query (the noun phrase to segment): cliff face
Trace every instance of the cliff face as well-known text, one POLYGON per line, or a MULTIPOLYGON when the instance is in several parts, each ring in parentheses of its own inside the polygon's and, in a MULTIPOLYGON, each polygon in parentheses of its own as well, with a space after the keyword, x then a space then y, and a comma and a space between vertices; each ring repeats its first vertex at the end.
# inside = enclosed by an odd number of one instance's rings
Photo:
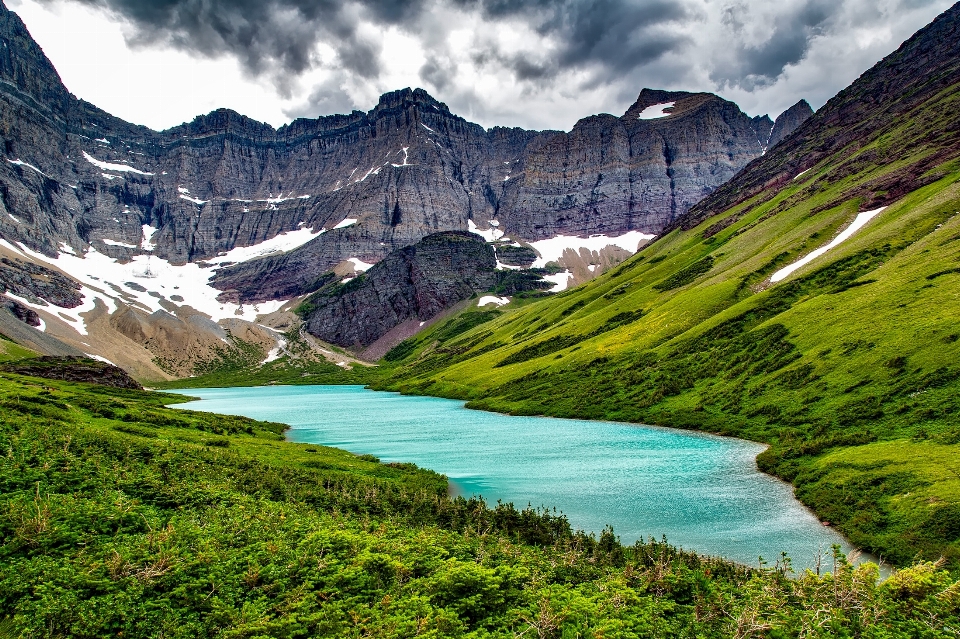
POLYGON ((771 148, 788 136, 815 113, 806 100, 801 100, 779 115, 772 129, 766 147, 771 148))
POLYGON ((770 118, 749 118, 734 105, 713 95, 645 90, 624 116, 599 115, 584 119, 569 133, 500 128, 486 130, 461 118, 420 89, 388 92, 371 111, 299 120, 277 129, 225 109, 160 133, 127 123, 71 96, 16 14, 0 7, 0 130, 6 159, 0 165, 0 237, 53 257, 65 247, 78 253, 91 247, 118 260, 149 253, 175 264, 207 260, 236 247, 251 246, 296 229, 328 230, 308 244, 285 254, 221 270, 216 286, 237 292, 241 301, 259 301, 308 291, 324 273, 349 257, 373 262, 428 235, 446 230, 467 230, 471 220, 483 230, 495 219, 512 239, 536 240, 557 235, 621 234, 634 229, 656 233, 762 153, 770 118), (674 107, 650 120, 645 108, 672 102, 674 107))
POLYGON ((497 284, 498 279, 494 249, 479 236, 462 232, 446 232, 428 236, 416 244, 393 253, 364 274, 343 284, 335 283, 322 288, 307 299, 303 308, 307 330, 312 334, 328 342, 349 347, 365 347, 371 345, 395 327, 408 320, 426 321, 456 303, 488 290, 497 284))

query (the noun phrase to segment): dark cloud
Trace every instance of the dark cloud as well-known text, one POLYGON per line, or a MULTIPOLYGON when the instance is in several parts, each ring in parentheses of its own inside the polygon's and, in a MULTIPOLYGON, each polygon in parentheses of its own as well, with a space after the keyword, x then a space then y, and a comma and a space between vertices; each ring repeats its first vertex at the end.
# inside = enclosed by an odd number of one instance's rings
MULTIPOLYGON (((417 40, 426 59, 402 85, 418 83, 439 94, 455 108, 462 108, 481 118, 494 112, 493 99, 472 83, 478 72, 500 79, 520 99, 537 94, 560 94, 574 102, 577 91, 602 91, 629 104, 643 86, 696 90, 728 91, 743 98, 778 88, 790 69, 806 61, 819 38, 835 43, 825 48, 843 53, 851 48, 836 45, 856 29, 888 29, 904 12, 945 5, 950 0, 789 0, 776 3, 762 0, 398 0, 40 0, 46 2, 69 1, 97 7, 122 17, 133 27, 129 38, 132 44, 165 44, 210 57, 233 56, 251 75, 272 79, 282 97, 300 101, 288 114, 307 116, 350 110, 355 105, 346 88, 366 97, 381 86, 386 52, 379 37, 370 35, 389 27, 417 40), (321 67, 327 69, 326 80, 300 98, 298 81, 306 72, 321 67), (509 48, 496 37, 501 28, 524 28, 531 37, 509 48), (318 59, 318 43, 335 52, 334 59, 318 59), (468 33, 463 42, 450 43, 448 35, 468 33)), ((877 58, 865 60, 835 57, 830 76, 848 82, 877 58)), ((817 88, 816 73, 807 73, 807 92, 817 88)), ((786 105, 810 94, 785 96, 786 105)), ((843 85, 825 87, 826 98, 843 85)))
POLYGON ((379 75, 381 46, 362 37, 360 26, 366 22, 381 25, 402 25, 416 19, 423 7, 423 0, 365 0, 349 3, 332 0, 72 0, 80 3, 104 9, 125 18, 135 28, 130 38, 131 44, 168 43, 179 49, 214 57, 226 54, 235 56, 249 72, 255 75, 272 74, 279 86, 285 84, 284 74, 296 76, 318 65, 315 52, 318 41, 327 44, 336 52, 337 59, 333 67, 369 79, 379 75))
MULTIPOLYGON (((731 42, 733 55, 729 55, 712 70, 711 78, 721 86, 741 87, 750 90, 775 83, 787 66, 800 62, 808 52, 813 39, 825 33, 834 14, 842 10, 844 5, 834 0, 807 0, 801 3, 791 3, 785 6, 785 11, 776 15, 769 27, 767 40, 759 44, 747 44, 734 37, 731 42)), ((722 22, 735 37, 743 33, 745 25, 752 23, 751 6, 743 2, 724 8, 722 22)))

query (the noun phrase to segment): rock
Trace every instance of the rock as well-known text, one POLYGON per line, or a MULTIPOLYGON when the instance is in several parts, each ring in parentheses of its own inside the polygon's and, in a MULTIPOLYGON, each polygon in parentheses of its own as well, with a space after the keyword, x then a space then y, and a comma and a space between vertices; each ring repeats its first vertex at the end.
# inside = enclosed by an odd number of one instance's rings
POLYGON ((44 304, 48 302, 64 308, 74 308, 82 304, 81 285, 57 271, 33 263, 1 257, 0 262, 0 293, 9 292, 30 302, 44 304))
POLYGON ((0 297, 0 307, 5 308, 19 320, 33 327, 39 327, 41 323, 39 315, 33 310, 14 300, 11 300, 5 297, 0 297))
POLYGON ((58 380, 89 383, 120 388, 142 390, 141 385, 122 369, 111 364, 90 358, 66 356, 62 357, 45 356, 0 365, 0 371, 35 377, 58 380))
POLYGON ((450 306, 496 286, 502 275, 497 272, 493 247, 477 235, 465 232, 445 232, 428 236, 416 244, 394 252, 364 274, 344 283, 329 284, 312 295, 305 301, 301 310, 308 332, 324 341, 346 347, 364 347, 372 344, 395 327, 411 319, 426 322, 450 306))
POLYGON ((788 136, 815 113, 806 100, 801 100, 795 104, 780 115, 774 124, 767 144, 767 148, 771 148, 788 136))
POLYGON ((371 111, 298 120, 277 129, 223 108, 161 133, 125 122, 71 96, 16 14, 0 6, 0 36, 7 45, 0 54, 0 128, 6 161, 0 162, 0 237, 51 256, 66 248, 77 253, 91 248, 120 260, 147 253, 177 264, 207 260, 236 247, 255 245, 283 233, 306 228, 327 231, 298 249, 221 269, 213 281, 229 298, 247 303, 302 295, 328 283, 324 275, 350 257, 373 263, 436 232, 489 228, 492 219, 513 239, 535 240, 556 235, 620 234, 633 229, 657 233, 763 151, 759 139, 769 127, 769 118, 749 118, 734 104, 712 95, 643 90, 634 106, 620 118, 603 114, 581 120, 570 133, 497 127, 487 130, 458 116, 420 88, 385 93, 371 111), (647 105, 676 101, 670 116, 654 120, 637 119, 647 105), (334 229, 348 218, 357 222, 334 229))

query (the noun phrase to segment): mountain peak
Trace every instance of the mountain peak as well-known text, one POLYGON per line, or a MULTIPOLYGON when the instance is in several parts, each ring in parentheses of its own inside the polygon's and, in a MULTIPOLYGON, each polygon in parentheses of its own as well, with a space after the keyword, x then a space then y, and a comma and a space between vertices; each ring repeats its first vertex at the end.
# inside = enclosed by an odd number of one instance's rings
POLYGON ((442 113, 449 114, 450 112, 446 104, 439 101, 434 98, 425 90, 421 88, 412 89, 408 87, 403 89, 385 93, 380 96, 377 106, 373 109, 372 113, 390 109, 404 108, 408 106, 414 105, 429 109, 433 109, 442 113))

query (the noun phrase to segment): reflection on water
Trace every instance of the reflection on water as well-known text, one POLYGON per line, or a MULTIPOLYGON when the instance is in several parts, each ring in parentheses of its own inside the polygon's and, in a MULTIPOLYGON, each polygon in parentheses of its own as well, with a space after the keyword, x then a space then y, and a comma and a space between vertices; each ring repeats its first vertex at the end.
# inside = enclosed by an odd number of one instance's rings
POLYGON ((760 556, 772 563, 785 551, 796 568, 814 566, 818 552, 829 555, 832 543, 851 548, 834 530, 824 526, 794 498, 790 486, 756 470, 755 457, 764 447, 753 442, 670 429, 617 423, 511 416, 468 410, 458 401, 375 392, 356 386, 274 386, 253 388, 197 389, 183 391, 204 400, 183 407, 288 423, 290 441, 341 447, 359 454, 372 454, 387 462, 411 462, 449 476, 452 491, 464 495, 481 494, 490 504, 500 500, 519 506, 551 506, 565 513, 574 527, 598 533, 610 523, 625 544, 651 536, 666 536, 671 543, 706 554, 719 555, 754 566, 760 556))

